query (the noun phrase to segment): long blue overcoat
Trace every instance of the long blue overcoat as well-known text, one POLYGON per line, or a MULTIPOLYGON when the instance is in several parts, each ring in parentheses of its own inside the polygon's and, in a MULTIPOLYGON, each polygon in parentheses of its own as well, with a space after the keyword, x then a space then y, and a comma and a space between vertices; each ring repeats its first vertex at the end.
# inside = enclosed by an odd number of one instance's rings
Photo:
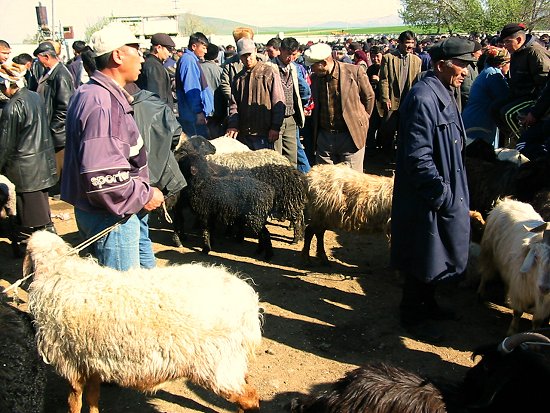
POLYGON ((431 71, 413 86, 400 108, 400 122, 391 221, 391 263, 395 269, 412 274, 418 279, 428 283, 450 278, 463 273, 467 264, 469 240, 469 196, 462 154, 465 138, 464 127, 455 101, 450 92, 431 71))

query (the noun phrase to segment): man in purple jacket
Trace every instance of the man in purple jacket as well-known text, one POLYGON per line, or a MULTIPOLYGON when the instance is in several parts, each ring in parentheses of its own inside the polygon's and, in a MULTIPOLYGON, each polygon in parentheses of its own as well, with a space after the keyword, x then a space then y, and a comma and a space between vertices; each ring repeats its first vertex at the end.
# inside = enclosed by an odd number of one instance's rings
POLYGON ((77 225, 82 236, 87 239, 124 218, 128 218, 114 230, 101 238, 94 244, 94 252, 100 264, 120 270, 141 267, 150 268, 155 266, 155 260, 148 235, 147 212, 159 207, 163 201, 163 194, 159 189, 149 186, 146 149, 132 114, 132 108, 122 88, 127 83, 135 81, 138 77, 143 58, 138 49, 137 40, 128 27, 119 23, 112 23, 92 35, 90 45, 95 53, 97 69, 91 77, 89 82, 79 88, 70 101, 66 124, 67 138, 61 192, 61 198, 74 206, 77 225))

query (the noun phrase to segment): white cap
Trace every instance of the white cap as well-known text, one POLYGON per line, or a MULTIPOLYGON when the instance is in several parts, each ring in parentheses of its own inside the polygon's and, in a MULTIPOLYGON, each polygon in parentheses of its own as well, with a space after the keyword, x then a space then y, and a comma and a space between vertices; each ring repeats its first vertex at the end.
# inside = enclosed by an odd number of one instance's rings
POLYGON ((318 43, 311 46, 304 51, 304 56, 306 65, 310 66, 318 62, 326 60, 332 53, 332 48, 328 44, 324 43, 318 43))
POLYGON ((129 26, 118 22, 114 22, 109 24, 100 30, 92 34, 89 44, 96 56, 101 56, 125 45, 135 44, 139 44, 138 40, 132 32, 129 26))

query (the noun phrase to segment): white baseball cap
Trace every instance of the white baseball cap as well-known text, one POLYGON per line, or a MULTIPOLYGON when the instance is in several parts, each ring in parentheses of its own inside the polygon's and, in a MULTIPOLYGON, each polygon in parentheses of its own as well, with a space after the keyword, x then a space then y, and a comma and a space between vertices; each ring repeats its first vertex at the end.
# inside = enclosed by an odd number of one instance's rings
POLYGON ((304 51, 304 57, 306 65, 310 66, 318 62, 323 61, 329 57, 332 53, 332 48, 328 44, 324 43, 318 43, 311 46, 304 51))
POLYGON ((139 44, 138 40, 131 30, 130 27, 122 23, 114 22, 109 24, 100 30, 92 34, 89 44, 96 56, 101 56, 125 45, 139 44))

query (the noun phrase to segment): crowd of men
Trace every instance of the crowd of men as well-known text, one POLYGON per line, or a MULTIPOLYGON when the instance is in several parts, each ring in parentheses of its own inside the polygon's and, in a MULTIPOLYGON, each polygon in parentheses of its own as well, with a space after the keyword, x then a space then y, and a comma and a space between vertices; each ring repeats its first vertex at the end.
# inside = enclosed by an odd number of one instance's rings
POLYGON ((435 301, 435 285, 463 274, 468 254, 469 226, 469 202, 462 153, 468 142, 481 138, 494 147, 515 144, 530 157, 546 156, 548 143, 545 134, 550 95, 547 77, 550 70, 550 54, 544 41, 528 33, 523 25, 507 24, 497 36, 428 38, 420 41, 407 29, 395 39, 386 38, 301 45, 295 38, 272 39, 265 45, 255 44, 253 29, 241 26, 233 31, 235 44, 222 47, 212 44, 202 32, 193 33, 186 48, 177 50, 174 40, 164 32, 153 35, 145 55, 128 26, 112 22, 91 36, 89 44, 79 41, 73 43, 74 58, 65 64, 59 59, 60 44, 51 40, 40 43, 33 54, 16 56, 9 63, 10 45, 0 39, 0 84, 2 112, 0 118, 0 171, 16 184, 18 220, 13 242, 24 250, 25 240, 34 231, 43 229, 54 231, 47 197, 60 179, 60 198, 74 206, 79 231, 85 240, 118 224, 94 244, 93 252, 101 264, 120 270, 156 266, 148 231, 148 212, 161 206, 165 196, 178 192, 186 185, 171 152, 181 133, 214 138, 224 135, 237 139, 253 150, 270 148, 284 155, 294 167, 306 174, 313 164, 347 163, 360 174, 371 157, 380 152, 387 162, 396 163, 392 216, 392 265, 404 275, 401 322, 414 333, 436 339, 439 333, 429 322, 455 316, 435 301))

